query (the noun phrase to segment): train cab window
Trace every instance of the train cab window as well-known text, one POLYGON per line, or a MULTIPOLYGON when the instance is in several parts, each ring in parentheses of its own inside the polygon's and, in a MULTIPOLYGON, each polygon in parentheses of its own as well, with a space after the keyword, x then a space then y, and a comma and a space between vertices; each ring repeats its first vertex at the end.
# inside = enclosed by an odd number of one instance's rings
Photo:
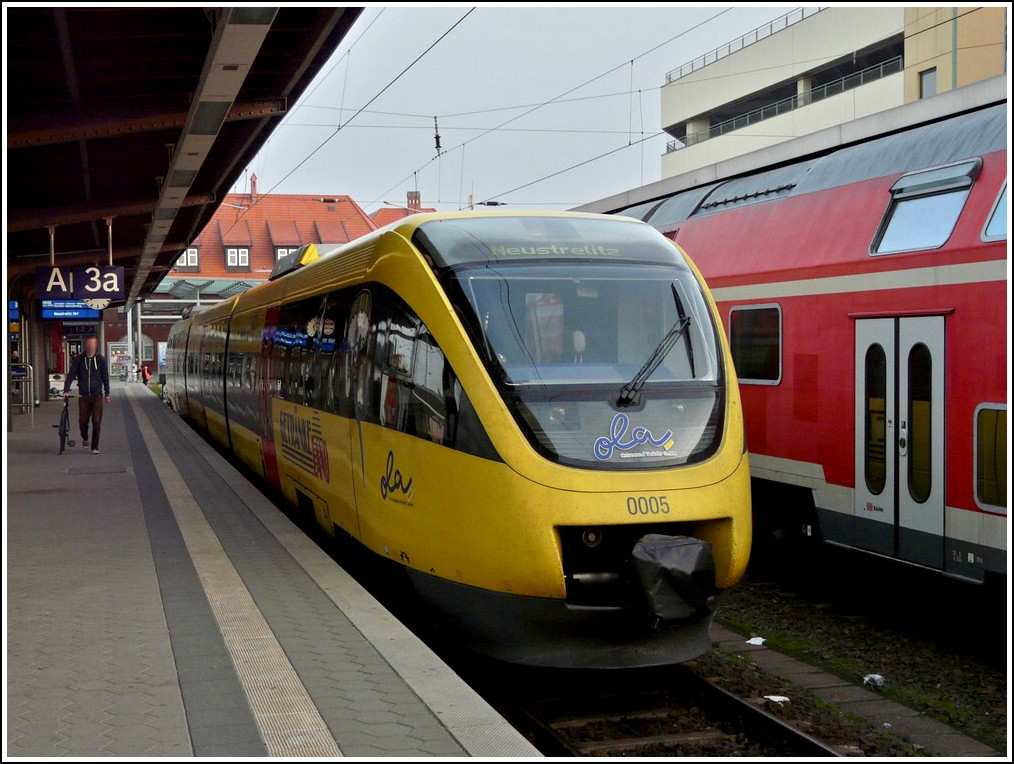
POLYGON ((734 364, 741 383, 775 385, 781 381, 781 312, 778 304, 746 307, 733 307, 730 312, 730 343, 734 364))
POLYGON ((1007 412, 1005 404, 980 404, 975 411, 974 458, 975 470, 975 500, 980 509, 991 512, 1007 514, 1007 412))
POLYGON ((940 248, 950 237, 974 182, 982 166, 981 158, 942 167, 906 174, 890 188, 891 201, 873 244, 872 253, 877 255, 940 248))
POLYGON ((995 203, 982 235, 982 240, 986 241, 1007 240, 1007 213, 1008 209, 1007 194, 1007 184, 1005 182, 999 195, 995 203))

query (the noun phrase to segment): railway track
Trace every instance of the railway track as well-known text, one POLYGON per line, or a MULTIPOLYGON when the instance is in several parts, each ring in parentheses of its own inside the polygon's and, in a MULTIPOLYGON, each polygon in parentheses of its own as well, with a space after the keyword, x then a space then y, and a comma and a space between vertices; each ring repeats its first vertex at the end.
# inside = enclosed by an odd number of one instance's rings
POLYGON ((652 687, 637 691, 607 691, 599 693, 569 693, 535 700, 519 700, 513 714, 516 726, 528 733, 543 753, 554 756, 773 756, 838 757, 841 752, 799 730, 766 711, 754 702, 742 699, 715 685, 685 666, 665 670, 668 689, 658 689, 660 683, 653 682, 652 687))
MULTIPOLYGON (((845 754, 764 710, 759 703, 744 699, 711 682, 688 665, 602 671, 540 668, 508 664, 463 650, 453 638, 445 642, 429 625, 425 612, 393 584, 386 584, 385 570, 353 546, 342 546, 343 552, 334 556, 399 618, 424 639, 451 667, 547 756, 776 756, 837 757, 845 754)), ((320 538, 320 544, 337 553, 336 540, 320 538)), ((305 530, 320 537, 312 525, 305 530)))

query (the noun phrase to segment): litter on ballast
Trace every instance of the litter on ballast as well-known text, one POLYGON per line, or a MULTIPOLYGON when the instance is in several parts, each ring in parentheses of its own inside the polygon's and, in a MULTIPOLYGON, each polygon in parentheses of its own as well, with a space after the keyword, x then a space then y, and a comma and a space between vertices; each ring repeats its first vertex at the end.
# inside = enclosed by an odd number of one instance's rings
POLYGON ((767 695, 763 698, 779 704, 790 702, 790 698, 786 696, 774 695, 767 695))
POLYGON ((766 639, 762 637, 753 637, 745 641, 748 644, 755 645, 760 646, 758 645, 763 645, 766 641, 766 639))
POLYGON ((886 684, 885 678, 879 674, 869 674, 864 677, 863 684, 876 690, 882 690, 886 684))

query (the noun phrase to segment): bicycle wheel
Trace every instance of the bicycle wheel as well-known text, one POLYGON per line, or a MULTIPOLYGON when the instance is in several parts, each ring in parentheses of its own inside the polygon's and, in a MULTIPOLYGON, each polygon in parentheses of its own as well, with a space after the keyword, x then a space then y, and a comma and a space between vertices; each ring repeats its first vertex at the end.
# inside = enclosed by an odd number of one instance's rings
POLYGON ((69 417, 69 412, 67 404, 65 403, 61 417, 58 430, 60 441, 59 453, 62 455, 65 449, 70 426, 69 417))

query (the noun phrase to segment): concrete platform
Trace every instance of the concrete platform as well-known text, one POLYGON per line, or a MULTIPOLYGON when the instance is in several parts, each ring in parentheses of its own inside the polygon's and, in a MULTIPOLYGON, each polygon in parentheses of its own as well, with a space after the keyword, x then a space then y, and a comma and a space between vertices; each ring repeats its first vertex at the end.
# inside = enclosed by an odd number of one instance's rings
POLYGON ((766 672, 806 689, 818 698, 848 713, 864 718, 924 747, 928 755, 963 757, 997 757, 1001 753, 978 741, 963 735, 948 726, 917 711, 885 698, 875 691, 853 684, 813 666, 770 649, 765 645, 747 645, 744 637, 716 624, 711 629, 712 643, 721 650, 738 654, 751 661, 766 672))
POLYGON ((6 436, 6 733, 4 757, 198 756, 507 757, 540 755, 528 742, 224 460, 142 385, 114 383, 112 403, 106 405, 99 455, 75 447, 58 456, 56 429, 61 403, 45 403, 36 410, 34 429, 28 416, 16 415, 6 436))

